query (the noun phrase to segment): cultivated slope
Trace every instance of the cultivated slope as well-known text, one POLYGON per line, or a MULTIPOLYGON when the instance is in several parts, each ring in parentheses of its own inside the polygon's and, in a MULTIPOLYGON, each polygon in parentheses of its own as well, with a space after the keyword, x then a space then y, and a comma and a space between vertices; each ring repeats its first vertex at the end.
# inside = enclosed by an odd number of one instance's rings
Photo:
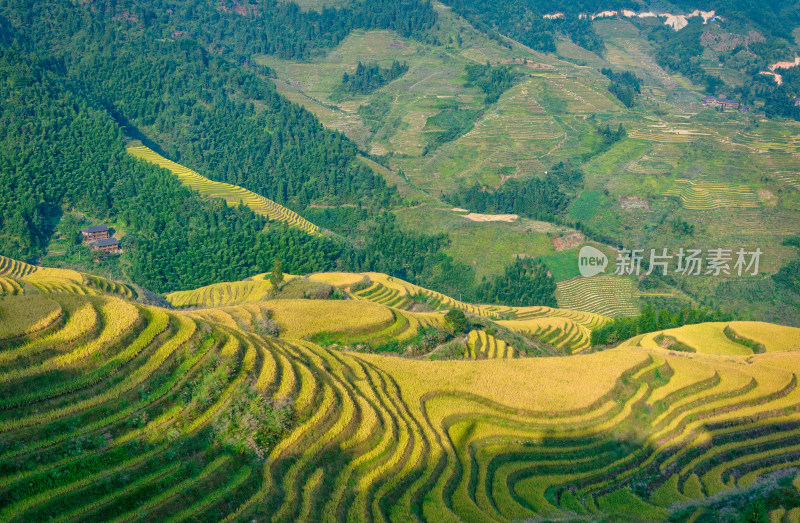
POLYGON ((498 358, 475 361, 422 361, 330 350, 307 340, 321 331, 368 335, 415 313, 369 301, 277 300, 184 312, 147 307, 63 277, 70 287, 38 287, 28 282, 41 270, 4 261, 4 279, 15 289, 0 299, 0 425, 4 437, 0 453, 0 519, 5 521, 76 520, 371 521, 504 521, 531 518, 664 519, 671 509, 701 515, 706 497, 759 485, 764 477, 797 468, 800 445, 800 351, 800 330, 757 323, 708 324, 666 334, 697 350, 681 354, 660 348, 664 336, 646 335, 604 352, 556 358, 498 358), (269 315, 284 327, 280 338, 257 335, 256 326, 269 315))
POLYGON ((222 198, 232 205, 244 204, 256 213, 266 217, 271 220, 281 221, 312 234, 319 234, 319 227, 306 220, 293 211, 269 199, 238 186, 211 180, 179 164, 167 159, 145 146, 127 148, 128 154, 165 168, 177 176, 182 183, 206 196, 222 198))

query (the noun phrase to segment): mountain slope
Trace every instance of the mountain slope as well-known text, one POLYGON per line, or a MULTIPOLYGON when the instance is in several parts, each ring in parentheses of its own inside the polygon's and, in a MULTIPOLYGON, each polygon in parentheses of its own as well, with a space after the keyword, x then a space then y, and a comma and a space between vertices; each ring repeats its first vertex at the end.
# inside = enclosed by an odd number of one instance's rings
MULTIPOLYGON (((752 323, 706 324, 664 334, 698 350, 680 355, 661 348, 658 333, 631 340, 618 348, 583 356, 434 362, 343 352, 308 342, 307 335, 323 330, 374 331, 390 308, 361 301, 280 300, 186 313, 144 306, 76 284, 72 290, 27 287, 25 281, 46 268, 30 272, 17 264, 6 263, 24 293, 0 298, 0 422, 7 442, 0 451, 2 519, 36 521, 58 514, 63 520, 202 518, 231 521, 295 520, 448 519, 508 520, 537 517, 568 517, 664 519, 672 512, 681 517, 735 503, 734 488, 762 494, 784 488, 768 478, 793 470, 796 448, 800 330, 752 323), (285 327, 280 339, 256 334, 252 328, 272 315, 285 327), (762 350, 747 344, 750 336, 761 336, 762 350), (717 496, 709 507, 704 496, 717 496)), ((794 508, 788 498, 771 497, 766 508, 794 508)), ((336 273, 321 280, 351 281, 336 273)))
POLYGON ((183 185, 195 190, 206 196, 225 199, 230 205, 238 205, 240 201, 254 212, 271 220, 283 222, 300 229, 310 234, 319 234, 319 228, 293 211, 255 193, 230 184, 210 180, 197 173, 158 154, 145 146, 127 147, 128 154, 167 169, 177 176, 183 185))

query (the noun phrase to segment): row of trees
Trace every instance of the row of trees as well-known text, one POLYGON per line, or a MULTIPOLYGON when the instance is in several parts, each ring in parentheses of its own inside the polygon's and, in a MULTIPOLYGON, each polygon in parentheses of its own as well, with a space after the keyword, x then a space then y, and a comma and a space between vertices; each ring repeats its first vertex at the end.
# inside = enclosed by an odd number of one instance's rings
POLYGON ((689 308, 673 313, 667 309, 655 309, 651 305, 647 305, 638 316, 631 318, 619 317, 608 323, 592 331, 591 342, 593 346, 602 345, 611 345, 631 338, 637 335, 699 323, 731 321, 735 319, 733 314, 718 310, 689 308))
POLYGON ((628 71, 616 72, 609 68, 603 68, 600 72, 611 80, 609 91, 613 94, 627 107, 633 107, 637 96, 641 93, 641 80, 634 74, 628 71))
POLYGON ((514 263, 507 267, 503 274, 481 284, 476 289, 476 301, 482 303, 492 303, 523 307, 532 304, 553 307, 557 306, 555 295, 556 283, 545 265, 536 259, 528 258, 517 258, 514 263))
POLYGON ((488 62, 484 65, 478 64, 469 64, 465 67, 466 75, 466 87, 477 86, 485 93, 485 103, 490 104, 496 102, 502 94, 511 87, 519 76, 512 68, 506 65, 492 67, 488 62))
POLYGON ((564 213, 573 199, 575 194, 583 185, 583 172, 568 162, 560 162, 547 172, 544 178, 532 178, 524 180, 511 179, 494 191, 477 184, 470 187, 462 188, 447 196, 447 201, 458 207, 462 207, 478 213, 512 213, 536 219, 551 219, 564 213))
POLYGON ((355 94, 367 94, 387 84, 400 77, 408 71, 408 66, 405 62, 401 63, 395 59, 389 68, 381 68, 377 62, 371 62, 366 65, 359 61, 357 65, 356 70, 352 75, 346 72, 343 75, 339 89, 343 92, 355 94))

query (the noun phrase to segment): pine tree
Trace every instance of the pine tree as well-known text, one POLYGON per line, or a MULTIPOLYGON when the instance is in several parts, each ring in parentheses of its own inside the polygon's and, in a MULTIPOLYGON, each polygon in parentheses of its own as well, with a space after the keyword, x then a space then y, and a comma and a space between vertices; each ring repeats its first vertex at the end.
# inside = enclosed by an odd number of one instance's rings
POLYGON ((279 289, 284 279, 284 276, 282 270, 281 263, 280 259, 276 257, 274 263, 270 279, 273 286, 279 289))

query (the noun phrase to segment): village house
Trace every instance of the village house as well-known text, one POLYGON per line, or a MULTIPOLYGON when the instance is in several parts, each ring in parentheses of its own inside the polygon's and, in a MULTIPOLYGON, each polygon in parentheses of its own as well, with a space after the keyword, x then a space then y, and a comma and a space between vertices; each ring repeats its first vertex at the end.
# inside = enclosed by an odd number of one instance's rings
POLYGON ((110 233, 109 228, 105 225, 94 225, 81 230, 84 242, 91 243, 98 240, 108 239, 110 237, 110 233))
POLYGON ((109 238, 101 239, 91 243, 92 250, 99 250, 103 251, 107 253, 115 253, 119 251, 119 239, 113 238, 109 238))
POLYGON ((709 106, 713 106, 722 108, 727 109, 739 109, 743 112, 749 111, 749 108, 742 109, 743 107, 739 101, 724 98, 708 97, 703 97, 702 100, 703 105, 709 106))

